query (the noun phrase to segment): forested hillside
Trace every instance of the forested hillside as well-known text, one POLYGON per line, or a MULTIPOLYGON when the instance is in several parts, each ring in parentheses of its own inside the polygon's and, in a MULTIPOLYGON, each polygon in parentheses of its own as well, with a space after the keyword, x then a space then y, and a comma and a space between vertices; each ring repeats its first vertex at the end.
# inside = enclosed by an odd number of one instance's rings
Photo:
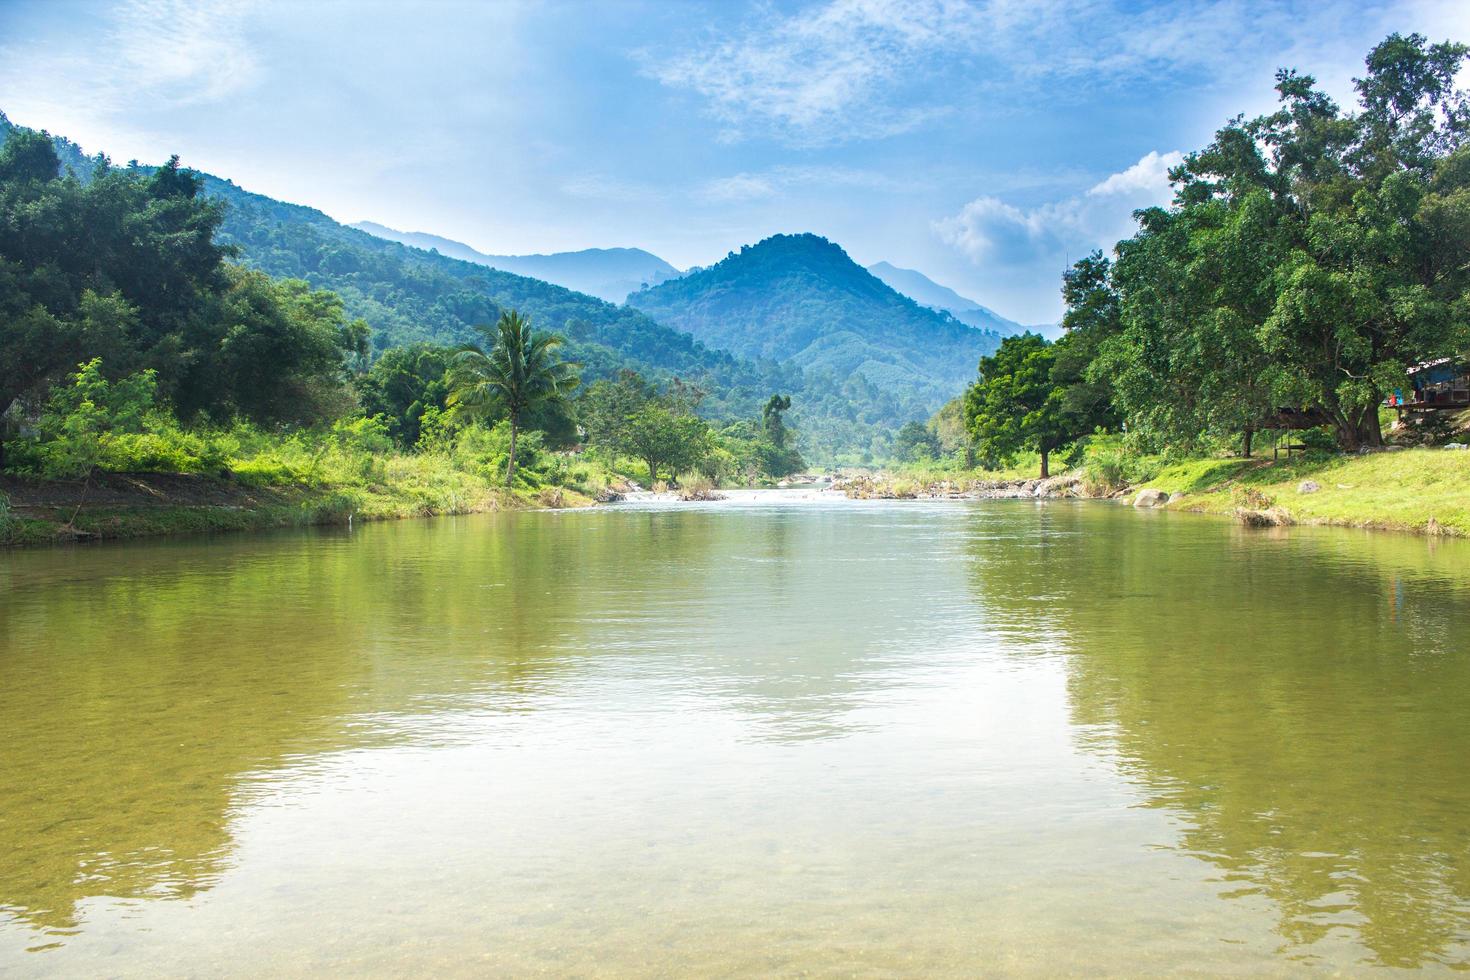
POLYGON ((859 376, 899 399, 916 414, 931 412, 973 375, 978 358, 998 346, 998 334, 975 329, 903 296, 851 260, 838 245, 812 234, 774 236, 731 255, 713 266, 631 295, 628 302, 662 322, 688 331, 700 340, 745 356, 774 359, 842 377, 859 376))

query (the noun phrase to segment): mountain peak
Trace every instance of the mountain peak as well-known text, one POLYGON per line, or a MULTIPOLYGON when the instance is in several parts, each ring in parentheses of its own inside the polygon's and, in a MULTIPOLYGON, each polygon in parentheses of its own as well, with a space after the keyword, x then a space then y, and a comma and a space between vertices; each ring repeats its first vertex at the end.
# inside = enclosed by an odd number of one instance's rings
POLYGON ((888 286, 857 263, 837 244, 817 234, 777 234, 732 252, 714 265, 630 295, 628 302, 661 322, 688 331, 705 342, 745 356, 776 360, 846 379, 860 374, 872 385, 911 402, 914 410, 930 411, 972 376, 979 356, 994 349, 999 337, 964 325, 949 314, 924 307, 888 286))

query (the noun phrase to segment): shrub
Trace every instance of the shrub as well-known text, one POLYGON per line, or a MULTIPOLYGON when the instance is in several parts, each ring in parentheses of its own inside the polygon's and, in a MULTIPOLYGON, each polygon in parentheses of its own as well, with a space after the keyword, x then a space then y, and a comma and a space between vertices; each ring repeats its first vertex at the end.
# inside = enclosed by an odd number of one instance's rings
POLYGON ((1105 495, 1135 484, 1146 482, 1156 477, 1162 468, 1163 460, 1156 456, 1147 455, 1132 449, 1115 437, 1098 437, 1088 447, 1082 462, 1084 486, 1091 495, 1105 495))
POLYGON ((75 477, 87 474, 107 461, 109 453, 119 436, 141 433, 145 417, 152 409, 156 385, 154 373, 149 370, 112 382, 103 375, 101 358, 80 365, 67 384, 55 387, 37 426, 37 455, 41 474, 51 477, 75 477))

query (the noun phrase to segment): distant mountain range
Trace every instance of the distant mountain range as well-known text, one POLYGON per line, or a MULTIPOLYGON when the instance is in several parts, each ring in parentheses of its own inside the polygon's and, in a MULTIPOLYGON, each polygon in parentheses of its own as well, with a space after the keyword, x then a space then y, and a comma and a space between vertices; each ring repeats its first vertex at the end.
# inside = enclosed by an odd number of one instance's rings
POLYGON ((998 347, 1000 333, 991 329, 977 329, 902 294, 851 260, 841 247, 814 234, 777 235, 732 253, 719 263, 631 295, 627 302, 662 323, 686 331, 707 344, 747 357, 788 361, 808 370, 844 377, 859 373, 881 389, 903 393, 933 409, 974 379, 978 358, 998 347))
POLYGON ((403 232, 372 222, 364 221, 348 225, 380 238, 516 274, 542 280, 615 303, 623 303, 631 292, 680 276, 680 270, 655 255, 638 248, 595 248, 572 252, 525 255, 493 255, 480 252, 461 242, 422 232, 403 232))
POLYGON ((999 315, 992 310, 937 283, 916 270, 900 268, 883 260, 867 267, 868 271, 899 292, 928 307, 949 313, 960 321, 978 329, 991 330, 1002 336, 1018 335, 1029 331, 1053 339, 1060 335, 1060 328, 1054 324, 1024 325, 999 315))

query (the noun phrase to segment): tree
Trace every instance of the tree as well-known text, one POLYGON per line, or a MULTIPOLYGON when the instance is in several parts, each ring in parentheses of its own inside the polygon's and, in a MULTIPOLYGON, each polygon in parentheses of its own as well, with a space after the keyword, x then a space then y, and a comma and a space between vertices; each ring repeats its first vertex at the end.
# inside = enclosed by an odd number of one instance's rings
POLYGON ((390 436, 400 447, 411 448, 418 444, 426 411, 444 411, 449 389, 445 379, 453 349, 423 343, 387 349, 355 383, 365 415, 381 415, 386 420, 390 436))
POLYGON ((1052 379, 1062 390, 1063 410, 1077 421, 1082 431, 1115 428, 1119 421, 1113 406, 1113 391, 1110 377, 1088 375, 1088 368, 1096 358, 1103 342, 1121 332, 1121 320, 1118 296, 1111 282, 1112 264, 1098 251, 1093 251, 1064 273, 1062 293, 1066 308, 1061 324, 1065 332, 1056 345, 1052 379))
POLYGON ((164 167, 117 169, 105 157, 76 161, 63 175, 56 143, 47 134, 8 128, 0 154, 0 419, 21 399, 31 412, 74 365, 100 359, 100 370, 112 380, 151 369, 159 397, 184 418, 202 412, 222 419, 239 414, 261 421, 314 421, 343 411, 344 355, 362 356, 368 331, 363 321, 347 321, 340 300, 301 281, 277 282, 227 261, 234 250, 216 238, 224 215, 224 204, 202 195, 203 179, 172 158, 164 167))
POLYGON ((936 459, 942 451, 938 435, 921 421, 911 421, 906 423, 899 429, 894 438, 895 452, 898 458, 904 461, 914 462, 936 459))
POLYGON ((783 421, 782 414, 791 408, 791 397, 774 394, 766 403, 762 411, 763 428, 767 437, 774 446, 779 449, 785 447, 787 440, 787 431, 783 421))
POLYGON ((77 366, 65 385, 55 387, 38 423, 41 468, 46 477, 88 477, 102 462, 110 439, 116 435, 141 431, 144 415, 153 408, 156 383, 152 371, 146 371, 110 382, 104 375, 100 358, 77 366))
POLYGON ((1075 437, 1063 407, 1063 390, 1051 379, 1056 356, 1054 348, 1038 335, 1026 333, 1005 338, 996 354, 980 360, 979 379, 966 394, 966 411, 970 429, 984 454, 1000 458, 1028 449, 1041 454, 1040 474, 1043 479, 1049 476, 1049 455, 1075 437))
POLYGON ((502 412, 510 424, 510 442, 505 481, 509 487, 514 477, 516 444, 519 432, 531 411, 564 401, 579 382, 575 365, 560 359, 559 350, 564 341, 557 334, 536 334, 528 321, 513 310, 502 313, 494 329, 478 328, 492 344, 489 353, 473 345, 458 351, 450 361, 448 405, 454 411, 475 420, 502 412))
POLYGON ((627 451, 647 465, 650 485, 657 482, 659 470, 666 470, 671 477, 698 467, 713 449, 712 434, 706 422, 692 415, 680 414, 657 402, 650 402, 627 419, 624 438, 627 451))

